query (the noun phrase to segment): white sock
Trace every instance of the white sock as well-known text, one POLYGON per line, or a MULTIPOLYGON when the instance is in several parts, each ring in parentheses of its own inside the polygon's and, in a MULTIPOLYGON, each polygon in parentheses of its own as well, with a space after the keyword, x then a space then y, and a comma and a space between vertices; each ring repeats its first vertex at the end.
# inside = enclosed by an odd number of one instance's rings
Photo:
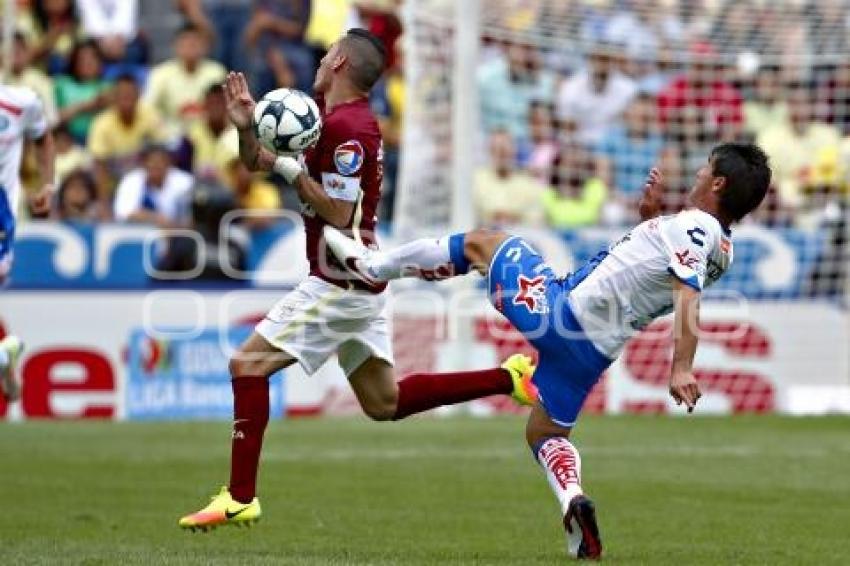
POLYGON ((449 236, 438 239, 421 239, 410 242, 392 250, 374 252, 366 263, 371 274, 377 278, 386 281, 406 277, 420 277, 428 279, 443 278, 447 277, 450 272, 451 262, 449 248, 449 236))
POLYGON ((562 514, 566 515, 570 502, 575 496, 583 494, 581 486, 581 460, 577 450, 565 437, 553 437, 546 440, 537 452, 537 458, 546 473, 547 479, 561 506, 562 514))
POLYGON ((0 349, 0 368, 4 369, 8 366, 9 362, 9 355, 7 351, 2 349, 0 349))

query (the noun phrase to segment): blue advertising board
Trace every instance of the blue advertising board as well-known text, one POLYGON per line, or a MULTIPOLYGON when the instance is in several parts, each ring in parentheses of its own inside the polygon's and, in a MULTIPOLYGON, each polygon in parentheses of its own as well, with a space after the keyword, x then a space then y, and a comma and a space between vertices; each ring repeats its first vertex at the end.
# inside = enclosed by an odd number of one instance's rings
MULTIPOLYGON (((141 289, 175 284, 171 282, 153 282, 146 273, 144 266, 152 264, 156 241, 154 228, 131 225, 106 224, 97 226, 31 222, 19 229, 11 278, 12 289, 141 289)), ((753 299, 785 299, 803 297, 823 258, 829 256, 828 239, 822 231, 807 231, 790 228, 771 228, 755 225, 745 225, 735 230, 734 262, 732 268, 713 289, 738 293, 753 299)), ((291 223, 282 224, 252 233, 246 256, 246 267, 230 285, 244 287, 292 287, 306 275, 303 231, 291 223)), ((575 268, 622 235, 623 229, 594 229, 567 232, 539 231, 542 238, 548 241, 548 250, 557 249, 575 268)), ((383 234, 381 239, 385 246, 399 245, 389 235, 383 234)), ((181 283, 192 285, 193 280, 181 283)))
MULTIPOLYGON (((132 331, 129 343, 128 368, 125 395, 126 419, 138 420, 231 419, 233 414, 233 399, 228 368, 229 351, 247 338, 251 331, 249 326, 221 330, 211 329, 185 336, 175 333, 168 337, 152 336, 150 331, 139 329, 132 331)), ((284 390, 281 372, 270 379, 270 417, 275 418, 283 417, 285 407, 284 390)))

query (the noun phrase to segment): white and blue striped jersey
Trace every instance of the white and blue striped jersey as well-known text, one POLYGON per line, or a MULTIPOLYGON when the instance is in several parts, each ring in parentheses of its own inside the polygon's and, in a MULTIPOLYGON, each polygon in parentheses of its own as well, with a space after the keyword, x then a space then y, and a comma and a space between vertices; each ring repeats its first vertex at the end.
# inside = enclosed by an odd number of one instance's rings
POLYGON ((588 337, 601 352, 612 359, 618 356, 627 340, 656 318, 672 312, 674 308, 674 277, 699 292, 717 281, 730 266, 733 258, 731 233, 723 229, 716 217, 697 209, 689 209, 673 215, 659 217, 643 222, 611 246, 604 258, 598 265, 569 295, 570 307, 588 337))

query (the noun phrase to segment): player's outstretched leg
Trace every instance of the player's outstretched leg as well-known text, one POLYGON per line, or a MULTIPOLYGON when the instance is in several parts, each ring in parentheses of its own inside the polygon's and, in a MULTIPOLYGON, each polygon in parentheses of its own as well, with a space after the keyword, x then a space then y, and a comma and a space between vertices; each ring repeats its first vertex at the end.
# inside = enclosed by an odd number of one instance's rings
POLYGON ((571 429, 557 424, 549 417, 542 405, 538 404, 533 408, 529 418, 526 433, 528 443, 546 475, 548 481, 561 507, 564 527, 566 532, 568 553, 573 557, 581 559, 600 559, 602 552, 602 544, 593 503, 584 493, 581 486, 581 461, 578 451, 568 439, 571 429))
POLYGON ((501 243, 511 236, 505 233, 496 231, 478 230, 446 236, 438 239, 426 238, 413 241, 391 250, 382 251, 372 250, 330 226, 324 226, 324 238, 332 252, 352 275, 370 285, 376 286, 398 278, 413 277, 429 280, 442 279, 465 274, 474 269, 485 275, 490 261, 501 243))
POLYGON ((414 373, 397 380, 391 365, 381 359, 373 357, 367 360, 349 376, 349 382, 365 414, 377 421, 396 421, 437 407, 459 403, 494 395, 510 395, 519 405, 531 405, 537 401, 537 390, 531 380, 535 368, 530 357, 520 354, 513 354, 500 367, 494 368, 448 373, 414 373))
POLYGON ((492 395, 504 394, 509 395, 520 405, 531 405, 537 401, 537 390, 531 380, 535 368, 530 357, 520 354, 515 354, 510 357, 498 368, 448 373, 415 373, 402 378, 398 384, 398 399, 393 420, 398 420, 434 408, 473 400, 492 395))
POLYGON ((9 402, 17 401, 20 396, 20 386, 15 376, 16 366, 24 347, 22 342, 15 336, 8 336, 0 341, 0 391, 5 399, 9 402))

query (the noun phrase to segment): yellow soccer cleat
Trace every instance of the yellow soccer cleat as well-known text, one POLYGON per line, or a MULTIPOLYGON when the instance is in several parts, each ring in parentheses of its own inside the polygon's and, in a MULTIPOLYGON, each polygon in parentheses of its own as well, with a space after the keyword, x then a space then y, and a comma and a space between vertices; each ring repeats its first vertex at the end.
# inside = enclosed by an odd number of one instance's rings
POLYGON ((23 344, 16 336, 8 336, 0 341, 0 350, 6 353, 6 362, 0 368, 0 392, 5 399, 9 402, 17 401, 20 396, 20 385, 15 377, 15 371, 17 363, 24 348, 23 344))
POLYGON ((510 396, 521 405, 532 405, 538 401, 538 392, 536 387, 532 381, 532 377, 536 368, 533 364, 531 358, 522 354, 514 354, 504 361, 500 367, 508 371, 513 382, 513 391, 510 396))
POLYGON ((207 531, 223 525, 249 526, 258 521, 262 513, 259 501, 256 497, 248 504, 241 503, 233 499, 227 487, 222 487, 219 493, 212 497, 211 503, 199 511, 183 517, 179 521, 179 526, 185 529, 207 531))

